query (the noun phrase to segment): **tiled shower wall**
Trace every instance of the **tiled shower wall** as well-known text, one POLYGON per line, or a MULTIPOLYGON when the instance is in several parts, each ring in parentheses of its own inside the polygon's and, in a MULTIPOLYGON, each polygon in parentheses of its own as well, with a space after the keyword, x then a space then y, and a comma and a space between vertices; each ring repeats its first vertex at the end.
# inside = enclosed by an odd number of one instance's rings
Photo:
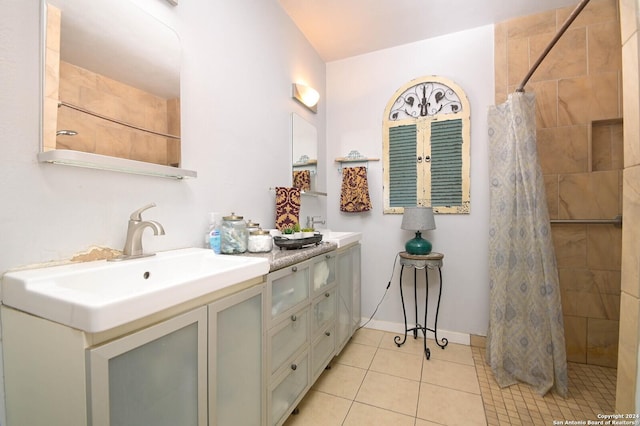
MULTIPOLYGON (((172 117, 179 117, 179 112, 172 111, 171 106, 179 104, 60 60, 59 95, 60 99, 104 116, 156 132, 168 134, 172 117)), ((71 137, 58 137, 56 145, 58 149, 70 149, 166 165, 178 163, 179 159, 172 158, 168 155, 173 144, 180 144, 177 140, 129 128, 64 107, 58 109, 58 128, 78 130, 78 135, 71 137)), ((177 153, 180 149, 171 151, 177 153)))
MULTIPOLYGON (((533 75, 525 89, 529 93, 535 93, 537 100, 537 131, 539 156, 545 180, 550 219, 611 219, 622 212, 623 125, 622 120, 622 75, 619 13, 617 0, 591 0, 533 75)), ((620 312, 620 282, 622 230, 611 225, 553 224, 552 231, 559 271, 562 298, 568 361, 617 367, 618 335, 620 312)), ((570 7, 518 18, 495 25, 496 103, 504 102, 508 94, 514 91, 574 8, 570 7)))
POLYGON ((639 51, 640 3, 636 0, 620 0, 621 34, 623 58, 623 86, 625 94, 624 101, 624 179, 623 208, 624 230, 622 245, 622 274, 620 338, 617 376, 616 411, 620 413, 637 413, 639 408, 638 383, 638 353, 640 334, 640 220, 640 158, 640 80, 639 51))

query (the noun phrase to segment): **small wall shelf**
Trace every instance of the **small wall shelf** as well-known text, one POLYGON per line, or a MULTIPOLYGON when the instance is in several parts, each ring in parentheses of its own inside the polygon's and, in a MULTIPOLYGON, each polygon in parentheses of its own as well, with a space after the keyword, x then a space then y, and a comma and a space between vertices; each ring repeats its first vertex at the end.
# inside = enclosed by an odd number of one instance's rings
POLYGON ((348 156, 344 157, 339 157, 335 159, 335 163, 339 163, 338 171, 341 172, 345 164, 356 163, 364 163, 367 168, 370 161, 379 161, 379 158, 373 158, 362 156, 355 150, 356 156, 353 150, 348 156))
POLYGON ((312 166, 316 166, 318 161, 313 159, 311 160, 301 162, 297 162, 293 163, 293 167, 299 167, 312 166))
POLYGON ((374 161, 378 161, 381 159, 377 158, 363 157, 362 158, 354 159, 346 157, 339 157, 335 159, 335 162, 340 163, 364 162, 374 161))

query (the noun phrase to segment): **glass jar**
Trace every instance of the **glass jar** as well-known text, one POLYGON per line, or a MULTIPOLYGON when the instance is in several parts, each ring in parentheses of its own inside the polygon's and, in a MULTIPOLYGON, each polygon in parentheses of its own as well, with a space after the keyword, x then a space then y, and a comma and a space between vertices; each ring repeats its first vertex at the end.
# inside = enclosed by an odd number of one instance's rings
POLYGON ((248 234, 245 221, 243 220, 243 216, 237 216, 232 212, 230 216, 224 216, 221 227, 221 253, 228 254, 244 253, 247 249, 248 238, 248 234))
POLYGON ((273 238, 269 231, 258 229, 249 233, 248 242, 248 251, 254 253, 259 253, 270 252, 273 247, 273 238))
POLYGON ((246 224, 247 230, 250 237, 251 233, 252 232, 260 229, 260 227, 258 223, 254 223, 252 220, 248 220, 246 224))

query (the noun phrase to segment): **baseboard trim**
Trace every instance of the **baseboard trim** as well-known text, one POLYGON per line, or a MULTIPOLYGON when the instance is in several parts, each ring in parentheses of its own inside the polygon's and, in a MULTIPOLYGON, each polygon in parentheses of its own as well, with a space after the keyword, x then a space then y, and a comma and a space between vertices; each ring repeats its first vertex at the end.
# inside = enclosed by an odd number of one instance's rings
MULTIPOLYGON (((377 320, 371 320, 363 327, 389 332, 403 334, 404 332, 404 324, 377 320)), ((438 329, 438 339, 446 338, 451 343, 455 343, 470 346, 471 340, 470 334, 438 329)), ((361 318, 361 324, 363 324, 369 319, 365 318, 361 318)), ((428 338, 434 338, 433 333, 429 333, 428 338)))

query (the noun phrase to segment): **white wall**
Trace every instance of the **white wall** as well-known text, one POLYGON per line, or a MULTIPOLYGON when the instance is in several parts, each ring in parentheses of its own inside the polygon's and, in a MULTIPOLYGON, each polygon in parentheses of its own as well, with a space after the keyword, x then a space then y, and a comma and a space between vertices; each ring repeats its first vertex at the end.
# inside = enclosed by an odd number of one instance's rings
POLYGON ((175 8, 160 0, 134 0, 139 4, 176 27, 183 45, 182 88, 183 166, 198 171, 198 179, 179 181, 36 163, 39 138, 39 0, 9 0, 2 15, 2 44, 0 48, 0 139, 0 193, 3 207, 0 211, 0 272, 24 264, 66 258, 93 245, 122 248, 129 212, 153 200, 159 206, 144 213, 146 218, 158 220, 165 226, 166 237, 145 236, 143 245, 151 251, 201 245, 209 211, 235 212, 267 226, 274 224, 274 194, 268 187, 290 184, 290 114, 295 111, 317 125, 321 147, 325 136, 325 65, 275 0, 207 1, 184 1, 175 8), (318 115, 310 114, 290 97, 292 81, 305 80, 319 90, 322 98, 318 115))
MULTIPOLYGON (((182 88, 182 126, 184 167, 199 171, 197 180, 178 181, 37 163, 36 156, 39 148, 40 4, 38 0, 5 0, 0 19, 0 274, 17 266, 66 258, 93 245, 121 248, 124 242, 129 213, 152 200, 158 207, 145 212, 144 218, 159 220, 164 226, 167 235, 155 238, 150 232, 144 236, 145 250, 153 251, 201 245, 209 211, 234 212, 267 226, 274 225, 274 194, 268 187, 290 184, 290 113, 296 111, 318 127, 320 155, 324 157, 325 119, 325 65, 275 0, 237 0, 181 1, 176 8, 161 0, 134 0, 140 5, 176 27, 183 45, 182 88), (292 81, 305 81, 322 93, 318 115, 310 114, 290 98, 292 81)), ((324 200, 306 200, 302 201, 315 209, 314 214, 324 214, 324 200)), ((3 411, 0 405, 0 421, 3 425, 3 411)))
MULTIPOLYGON (((453 80, 465 90, 471 105, 471 215, 436 215, 436 230, 424 234, 433 242, 433 250, 444 253, 443 281, 444 285, 438 328, 449 331, 485 335, 488 323, 488 267, 487 262, 489 207, 487 133, 486 116, 488 107, 494 103, 493 26, 487 26, 333 62, 327 64, 327 162, 330 166, 336 157, 340 157, 355 149, 367 157, 382 158, 382 114, 393 93, 410 80, 427 75, 440 75, 453 80)), ((412 237, 411 233, 400 229, 402 215, 383 215, 382 161, 369 163, 368 180, 373 209, 366 213, 343 213, 339 211, 339 197, 341 177, 336 168, 328 169, 327 187, 329 195, 327 201, 329 227, 335 231, 348 230, 363 232, 362 249, 362 316, 369 318, 381 298, 391 275, 396 254, 404 249, 404 243, 412 237)), ((398 286, 399 266, 396 266, 392 287, 375 317, 376 321, 395 323, 403 322, 398 286)), ((436 300, 431 292, 431 302, 436 300)), ((405 272, 405 280, 411 277, 405 272)))

